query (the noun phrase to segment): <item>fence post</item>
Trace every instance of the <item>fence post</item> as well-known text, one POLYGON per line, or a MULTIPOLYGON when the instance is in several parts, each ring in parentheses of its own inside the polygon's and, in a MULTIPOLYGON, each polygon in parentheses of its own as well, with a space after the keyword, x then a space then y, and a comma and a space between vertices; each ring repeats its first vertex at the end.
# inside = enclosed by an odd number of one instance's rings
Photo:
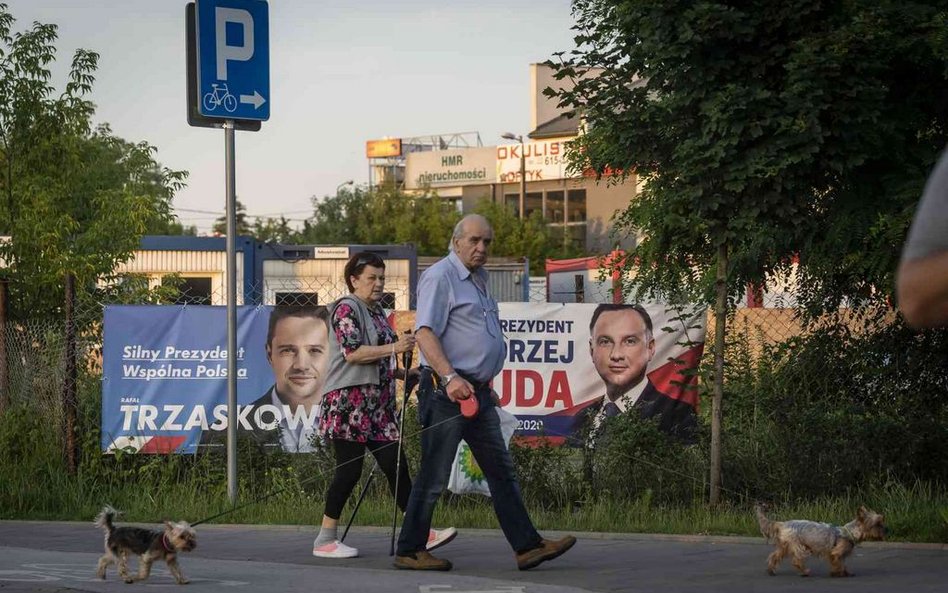
POLYGON ((67 471, 71 474, 75 474, 78 466, 78 449, 76 436, 77 414, 78 409, 76 391, 77 374, 76 369, 75 292, 75 276, 71 273, 67 273, 65 280, 65 301, 64 305, 65 319, 65 374, 63 384, 63 393, 64 443, 67 471))
POLYGON ((0 415, 4 412, 11 402, 9 391, 9 379, 7 349, 7 323, 8 301, 8 284, 6 278, 0 278, 0 415))
POLYGON ((721 486, 722 451, 721 447, 722 435, 724 364, 725 332, 726 324, 728 247, 726 242, 719 245, 717 257, 715 318, 714 368, 711 425, 710 470, 710 483, 709 504, 714 505, 720 504, 721 486))

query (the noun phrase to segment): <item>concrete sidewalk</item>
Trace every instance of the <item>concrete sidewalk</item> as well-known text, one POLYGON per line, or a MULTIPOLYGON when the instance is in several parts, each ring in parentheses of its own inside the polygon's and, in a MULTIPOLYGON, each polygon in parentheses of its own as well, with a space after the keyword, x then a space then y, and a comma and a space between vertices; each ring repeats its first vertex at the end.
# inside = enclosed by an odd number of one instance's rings
MULTIPOLYGON (((394 592, 442 593, 574 593, 584 591, 672 592, 841 591, 944 592, 948 581, 948 547, 938 544, 874 543, 860 545, 846 564, 856 577, 845 579, 829 579, 827 564, 816 558, 808 562, 814 576, 803 579, 786 563, 775 578, 765 574, 765 563, 771 547, 760 538, 575 533, 580 542, 564 556, 525 573, 517 570, 512 554, 499 530, 462 530, 456 540, 436 553, 455 562, 452 572, 428 573, 394 570, 389 555, 389 532, 376 528, 353 528, 346 542, 361 549, 360 559, 326 561, 310 556, 314 527, 274 526, 202 525, 198 528, 198 549, 179 558, 184 573, 192 580, 187 591, 258 590, 300 592, 328 591, 381 593, 394 592)), ((95 562, 101 553, 102 535, 92 524, 0 521, 0 592, 41 591, 129 591, 112 571, 104 582, 94 578, 95 562)), ((165 568, 158 564, 146 586, 175 587, 165 568)), ((556 537, 561 534, 547 531, 543 535, 556 537)))

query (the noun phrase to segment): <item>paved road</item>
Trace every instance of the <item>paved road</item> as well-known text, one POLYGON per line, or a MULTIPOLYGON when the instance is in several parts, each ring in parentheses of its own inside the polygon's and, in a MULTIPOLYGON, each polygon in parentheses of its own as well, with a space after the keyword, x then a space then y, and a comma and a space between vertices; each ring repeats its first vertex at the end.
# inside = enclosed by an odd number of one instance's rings
MULTIPOLYGON (((438 552, 455 563, 455 570, 443 574, 392 570, 388 549, 388 535, 383 529, 353 528, 346 542, 361 548, 362 558, 331 561, 313 558, 310 553, 314 527, 205 525, 199 528, 198 549, 180 558, 183 571, 192 580, 185 590, 189 593, 259 591, 367 593, 493 593, 674 592, 780 593, 785 592, 948 592, 948 545, 877 543, 859 545, 847 564, 855 578, 829 579, 827 565, 819 560, 810 560, 813 576, 802 579, 786 564, 775 578, 765 575, 765 560, 770 548, 762 539, 611 534, 577 534, 580 542, 564 556, 528 572, 520 572, 499 530, 463 530, 456 540, 438 552)), ((152 578, 144 584, 124 585, 111 571, 106 582, 94 578, 94 568, 102 546, 101 533, 89 524, 71 523, 0 521, 0 593, 89 591, 106 592, 146 589, 178 590, 166 569, 157 563, 152 578)))

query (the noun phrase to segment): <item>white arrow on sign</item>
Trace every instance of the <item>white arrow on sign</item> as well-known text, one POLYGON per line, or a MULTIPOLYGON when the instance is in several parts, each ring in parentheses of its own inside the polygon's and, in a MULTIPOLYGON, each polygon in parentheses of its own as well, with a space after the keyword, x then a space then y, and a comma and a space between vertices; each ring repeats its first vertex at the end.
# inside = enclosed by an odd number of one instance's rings
POLYGON ((253 95, 240 95, 240 102, 242 103, 253 104, 255 109, 257 109, 264 104, 267 100, 255 90, 254 91, 253 95))

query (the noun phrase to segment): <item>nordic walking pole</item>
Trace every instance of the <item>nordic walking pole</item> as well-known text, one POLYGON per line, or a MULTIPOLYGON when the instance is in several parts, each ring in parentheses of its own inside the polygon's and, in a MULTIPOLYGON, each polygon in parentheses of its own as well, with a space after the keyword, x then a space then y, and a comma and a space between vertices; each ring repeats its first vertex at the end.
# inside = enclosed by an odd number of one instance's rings
POLYGON ((377 460, 375 463, 370 472, 363 486, 362 490, 355 506, 351 514, 345 529, 339 541, 343 543, 362 503, 373 480, 376 470, 379 468, 377 460))
POLYGON ((402 446, 404 419, 405 411, 409 394, 408 387, 408 373, 412 363, 412 351, 410 350, 403 353, 403 364, 405 371, 404 390, 401 412, 399 415, 399 430, 396 463, 396 473, 392 525, 390 545, 390 556, 394 556, 395 552, 395 535, 398 510, 398 498, 400 469, 400 465, 402 454, 402 446))

